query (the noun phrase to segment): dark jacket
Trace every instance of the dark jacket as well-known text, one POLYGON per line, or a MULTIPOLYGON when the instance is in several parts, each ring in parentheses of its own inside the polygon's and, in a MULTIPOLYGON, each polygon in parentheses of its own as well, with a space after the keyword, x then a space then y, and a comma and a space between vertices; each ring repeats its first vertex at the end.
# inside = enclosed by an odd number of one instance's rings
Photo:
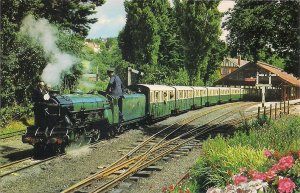
POLYGON ((124 86, 121 80, 118 75, 113 75, 110 79, 109 83, 106 90, 107 93, 115 97, 118 97, 123 96, 123 92, 124 86))
POLYGON ((32 97, 34 103, 35 102, 43 102, 44 100, 44 95, 47 94, 47 91, 43 90, 45 89, 41 89, 38 87, 34 89, 32 97))

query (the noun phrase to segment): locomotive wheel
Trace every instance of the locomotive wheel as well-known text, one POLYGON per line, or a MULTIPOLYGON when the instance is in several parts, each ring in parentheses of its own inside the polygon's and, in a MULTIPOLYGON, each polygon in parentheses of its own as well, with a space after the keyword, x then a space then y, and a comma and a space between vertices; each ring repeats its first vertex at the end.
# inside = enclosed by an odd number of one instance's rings
POLYGON ((94 129, 90 132, 91 133, 86 135, 87 141, 87 143, 92 143, 97 141, 100 140, 101 136, 101 132, 100 129, 94 129))
POLYGON ((46 146, 48 147, 47 148, 50 154, 55 155, 57 155, 65 153, 65 145, 63 144, 50 144, 46 146))
POLYGON ((45 144, 42 144, 38 143, 34 145, 33 154, 35 157, 39 157, 44 155, 45 153, 46 148, 45 144))
POLYGON ((80 146, 85 142, 85 138, 84 135, 81 134, 76 132, 74 135, 74 142, 79 146, 80 146))

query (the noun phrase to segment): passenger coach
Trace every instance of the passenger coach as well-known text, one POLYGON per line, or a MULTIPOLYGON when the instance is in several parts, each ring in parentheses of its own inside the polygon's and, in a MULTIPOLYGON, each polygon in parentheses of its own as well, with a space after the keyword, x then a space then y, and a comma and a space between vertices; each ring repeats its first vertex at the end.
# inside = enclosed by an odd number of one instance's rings
POLYGON ((169 86, 161 85, 157 85, 137 84, 139 85, 134 85, 130 87, 133 90, 137 92, 143 93, 146 97, 146 115, 147 115, 152 119, 157 119, 165 117, 170 116, 175 109, 175 88, 169 86))

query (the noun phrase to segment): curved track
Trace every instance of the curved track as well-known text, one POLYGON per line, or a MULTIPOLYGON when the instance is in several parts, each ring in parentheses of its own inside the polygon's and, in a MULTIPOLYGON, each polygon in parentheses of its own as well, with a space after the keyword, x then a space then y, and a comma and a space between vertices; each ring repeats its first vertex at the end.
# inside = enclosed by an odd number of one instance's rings
MULTIPOLYGON (((100 172, 93 175, 85 179, 65 190, 62 192, 75 192, 81 190, 91 192, 103 192, 107 191, 134 174, 140 171, 182 147, 184 145, 195 142, 195 138, 200 136, 210 131, 225 123, 224 120, 233 115, 241 109, 253 105, 253 103, 247 103, 241 106, 240 102, 233 104, 228 104, 215 107, 204 112, 193 114, 195 115, 180 120, 156 133, 141 143, 117 161, 104 169, 100 172), (225 108, 233 108, 240 105, 240 108, 229 111, 215 118, 204 125, 198 126, 191 129, 186 129, 187 124, 193 122, 201 117, 225 108), (98 187, 95 189, 91 189, 91 187, 98 187), (210 123, 214 123, 214 125, 209 125, 210 123), (117 172, 119 175, 115 175, 117 172)), ((236 122, 242 120, 235 120, 236 122)))

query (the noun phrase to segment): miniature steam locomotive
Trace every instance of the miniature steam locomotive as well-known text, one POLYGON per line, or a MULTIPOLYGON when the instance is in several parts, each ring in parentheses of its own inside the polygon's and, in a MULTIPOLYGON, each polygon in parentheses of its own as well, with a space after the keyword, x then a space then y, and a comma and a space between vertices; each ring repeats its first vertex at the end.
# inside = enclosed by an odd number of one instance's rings
POLYGON ((121 107, 118 104, 118 100, 109 95, 101 94, 69 94, 65 95, 55 94, 51 94, 49 100, 40 101, 35 104, 35 110, 36 118, 34 126, 28 127, 26 132, 22 137, 23 143, 28 143, 34 146, 35 153, 46 152, 50 152, 60 153, 65 151, 65 147, 71 143, 82 143, 83 141, 92 142, 98 141, 102 136, 113 136, 117 133, 122 132, 123 129, 130 124, 149 120, 151 121, 167 117, 171 115, 202 107, 206 105, 211 105, 233 101, 241 100, 247 94, 246 90, 239 88, 205 87, 170 86, 138 84, 130 87, 131 93, 123 95, 121 107), (120 117, 120 109, 122 109, 122 116, 120 117))

